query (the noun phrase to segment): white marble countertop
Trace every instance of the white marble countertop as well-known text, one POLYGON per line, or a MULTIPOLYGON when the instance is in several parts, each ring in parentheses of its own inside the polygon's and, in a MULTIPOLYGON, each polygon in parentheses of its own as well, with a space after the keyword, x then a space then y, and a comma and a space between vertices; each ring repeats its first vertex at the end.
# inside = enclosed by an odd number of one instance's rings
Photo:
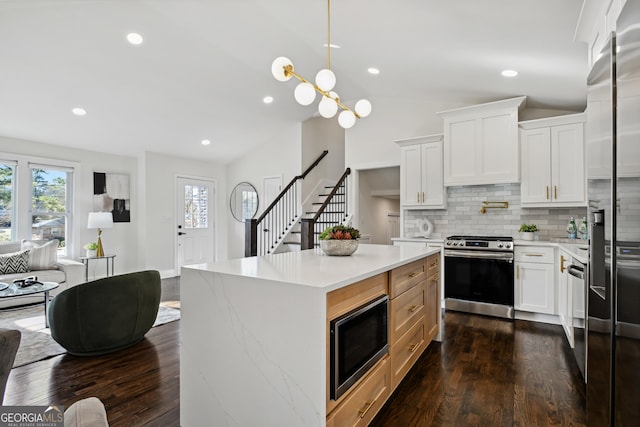
POLYGON ((185 268, 296 285, 320 288, 327 292, 356 282, 405 264, 439 252, 439 249, 423 247, 410 247, 372 244, 361 244, 353 255, 344 257, 326 255, 319 249, 283 253, 257 257, 242 258, 205 264, 199 264, 183 267, 185 268))

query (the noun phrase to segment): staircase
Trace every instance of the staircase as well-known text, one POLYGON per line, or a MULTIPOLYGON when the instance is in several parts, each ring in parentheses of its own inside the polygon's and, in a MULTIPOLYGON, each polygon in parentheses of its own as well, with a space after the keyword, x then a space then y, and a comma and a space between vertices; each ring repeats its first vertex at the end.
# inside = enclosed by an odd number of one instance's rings
POLYGON ((351 172, 348 167, 335 185, 322 185, 313 192, 316 196, 311 200, 303 204, 298 202, 298 189, 299 183, 322 159, 329 152, 325 151, 303 174, 296 177, 290 182, 272 204, 256 219, 250 219, 245 222, 245 256, 251 256, 264 255, 288 251, 309 249, 318 245, 318 235, 327 227, 344 223, 348 218, 348 184, 347 179, 351 172))
POLYGON ((312 227, 309 241, 304 249, 308 249, 319 245, 318 240, 318 236, 325 228, 345 223, 349 218, 347 207, 347 197, 346 180, 339 185, 322 185, 315 190, 317 194, 313 197, 313 201, 303 206, 304 213, 296 223, 287 237, 283 242, 283 248, 277 252, 301 250, 303 241, 302 232, 303 227, 312 227), (332 193, 335 188, 336 191, 332 193))

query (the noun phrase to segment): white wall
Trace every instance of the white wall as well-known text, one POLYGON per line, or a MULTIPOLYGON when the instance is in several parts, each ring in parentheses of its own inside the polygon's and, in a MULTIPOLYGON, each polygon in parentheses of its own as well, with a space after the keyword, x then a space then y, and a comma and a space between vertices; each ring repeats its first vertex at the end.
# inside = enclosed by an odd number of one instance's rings
POLYGON ((176 182, 178 176, 196 178, 214 181, 216 194, 214 204, 215 226, 215 260, 227 259, 227 240, 226 225, 228 221, 228 208, 226 193, 226 166, 208 162, 204 162, 156 153, 145 152, 140 161, 142 179, 145 185, 144 202, 145 215, 143 223, 138 232, 138 237, 143 243, 140 256, 142 263, 146 268, 159 270, 164 277, 171 276, 175 268, 177 229, 176 182))
MULTIPOLYGON (((131 223, 115 223, 112 229, 104 230, 102 234, 102 241, 107 253, 116 254, 115 263, 115 272, 119 274, 139 270, 137 230, 141 221, 140 210, 140 196, 138 184, 137 159, 130 157, 113 155, 91 151, 74 149, 55 145, 15 139, 0 136, 0 152, 67 161, 76 162, 80 164, 80 176, 76 181, 79 187, 75 189, 74 212, 77 234, 70 250, 72 257, 84 255, 83 245, 88 242, 96 241, 96 230, 90 230, 86 228, 88 213, 92 211, 93 197, 93 172, 108 172, 129 175, 131 188, 131 223)), ((90 278, 103 276, 105 272, 103 263, 97 264, 92 262, 89 274, 90 278)))
POLYGON ((320 180, 326 179, 335 183, 341 177, 345 170, 345 133, 344 129, 340 127, 336 119, 328 119, 321 117, 309 119, 302 123, 301 168, 303 171, 313 163, 321 154, 325 150, 330 151, 327 155, 310 173, 305 179, 302 184, 302 197, 303 201, 315 187, 320 180))
MULTIPOLYGON (((227 214, 227 228, 228 258, 239 258, 244 256, 244 224, 235 220, 229 211, 229 198, 232 190, 240 182, 250 182, 257 190, 259 195, 263 195, 263 178, 269 176, 283 176, 283 188, 294 176, 301 174, 301 124, 295 124, 283 129, 281 134, 253 151, 227 165, 227 177, 226 190, 224 198, 224 209, 227 214)), ((263 211, 265 207, 260 199, 257 216, 263 211)))
POLYGON ((431 98, 426 97, 421 101, 411 99, 391 98, 379 98, 371 99, 373 109, 370 117, 359 119, 351 129, 346 130, 346 143, 345 158, 346 166, 356 169, 366 169, 378 167, 396 166, 400 164, 400 150, 394 140, 439 133, 443 131, 442 119, 435 112, 461 106, 459 105, 444 105, 435 101, 431 98))

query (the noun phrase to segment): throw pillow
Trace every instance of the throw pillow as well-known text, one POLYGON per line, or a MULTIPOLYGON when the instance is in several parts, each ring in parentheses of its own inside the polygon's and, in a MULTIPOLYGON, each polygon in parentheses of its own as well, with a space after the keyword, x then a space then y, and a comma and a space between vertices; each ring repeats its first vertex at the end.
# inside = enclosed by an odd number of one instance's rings
POLYGON ((29 250, 24 251, 0 255, 0 274, 11 274, 29 272, 29 268, 28 264, 29 258, 29 250))
POLYGON ((30 270, 49 270, 54 269, 57 261, 57 250, 60 240, 54 239, 49 241, 34 241, 22 240, 22 250, 30 250, 29 261, 29 266, 30 270))

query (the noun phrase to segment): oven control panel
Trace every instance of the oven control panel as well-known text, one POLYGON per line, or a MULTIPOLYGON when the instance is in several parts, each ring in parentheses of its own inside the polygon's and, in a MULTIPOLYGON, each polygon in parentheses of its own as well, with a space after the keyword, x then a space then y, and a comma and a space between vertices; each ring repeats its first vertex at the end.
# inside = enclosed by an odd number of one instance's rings
POLYGON ((479 237, 475 236, 471 237, 461 236, 452 236, 445 239, 445 247, 449 249, 485 250, 498 251, 513 251, 513 242, 511 238, 506 237, 502 238, 498 237, 479 237))

